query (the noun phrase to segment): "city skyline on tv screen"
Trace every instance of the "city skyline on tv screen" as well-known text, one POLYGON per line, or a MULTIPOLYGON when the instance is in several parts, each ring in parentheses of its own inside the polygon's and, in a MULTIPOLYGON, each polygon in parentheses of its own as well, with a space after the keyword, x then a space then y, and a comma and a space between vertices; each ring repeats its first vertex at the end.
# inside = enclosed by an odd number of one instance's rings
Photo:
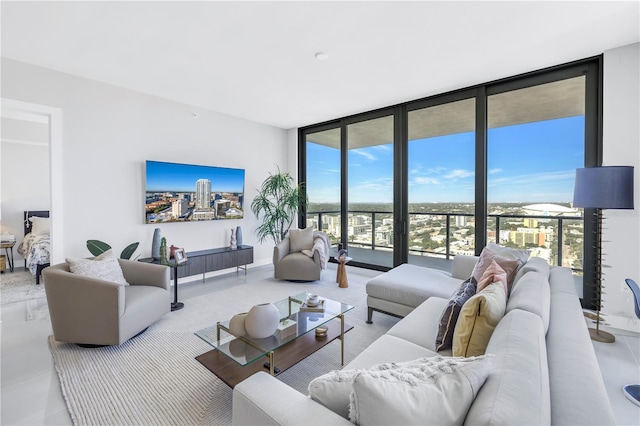
POLYGON ((145 174, 146 178, 145 199, 145 223, 200 221, 243 218, 244 186, 245 170, 232 168, 163 162, 147 160, 145 174))

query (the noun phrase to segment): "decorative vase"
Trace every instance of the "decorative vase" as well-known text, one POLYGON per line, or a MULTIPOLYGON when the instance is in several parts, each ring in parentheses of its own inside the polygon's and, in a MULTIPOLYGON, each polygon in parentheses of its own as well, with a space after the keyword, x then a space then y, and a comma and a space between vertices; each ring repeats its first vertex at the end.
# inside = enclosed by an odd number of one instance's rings
POLYGON ((237 337, 243 336, 246 334, 245 323, 246 318, 248 313, 240 313, 233 316, 229 322, 229 330, 231 334, 237 337))
POLYGON ((246 332, 249 336, 255 339, 262 339, 273 335, 277 329, 280 318, 279 312, 275 305, 271 303, 266 303, 253 306, 246 316, 244 325, 246 332))
POLYGON ((235 232, 235 231, 232 227, 231 231, 230 246, 230 248, 233 250, 237 249, 237 242, 235 232))
POLYGON ((169 259, 174 259, 175 257, 175 251, 178 247, 171 245, 170 248, 170 252, 169 259))
POLYGON ((152 241, 151 255, 154 260, 160 260, 160 255, 161 233, 160 228, 155 228, 152 241))
POLYGON ((242 228, 239 226, 237 226, 236 231, 236 236, 237 246, 241 246, 243 242, 242 239, 242 228))

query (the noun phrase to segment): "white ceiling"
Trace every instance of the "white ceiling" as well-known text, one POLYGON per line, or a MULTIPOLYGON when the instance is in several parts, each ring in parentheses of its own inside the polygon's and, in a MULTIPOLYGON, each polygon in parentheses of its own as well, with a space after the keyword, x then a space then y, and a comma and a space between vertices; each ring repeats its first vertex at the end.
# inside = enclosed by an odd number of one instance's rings
POLYGON ((303 126, 600 54, 606 50, 640 41, 640 1, 552 2, 499 1, 329 2, 203 2, 21 2, 1 1, 2 56, 182 102, 286 129, 303 126), (330 55, 326 61, 315 60, 314 53, 321 51, 330 55))

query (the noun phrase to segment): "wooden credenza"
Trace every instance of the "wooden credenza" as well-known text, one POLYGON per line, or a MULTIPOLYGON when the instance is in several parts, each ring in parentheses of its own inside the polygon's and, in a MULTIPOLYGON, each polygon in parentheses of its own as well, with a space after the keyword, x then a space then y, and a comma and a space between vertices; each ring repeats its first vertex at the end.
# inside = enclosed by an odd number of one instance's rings
POLYGON ((188 263, 182 267, 178 268, 178 278, 202 274, 209 272, 236 267, 237 270, 244 269, 246 275, 247 270, 247 265, 253 263, 254 257, 252 246, 244 245, 240 245, 237 249, 233 250, 228 247, 217 248, 190 252, 186 253, 188 263))

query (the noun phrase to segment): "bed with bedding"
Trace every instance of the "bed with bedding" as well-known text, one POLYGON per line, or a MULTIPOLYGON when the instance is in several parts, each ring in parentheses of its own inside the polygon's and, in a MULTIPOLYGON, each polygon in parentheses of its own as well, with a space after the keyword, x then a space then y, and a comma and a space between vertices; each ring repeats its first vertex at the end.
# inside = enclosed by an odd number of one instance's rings
POLYGON ((49 211, 24 211, 24 237, 17 250, 20 255, 24 257, 25 261, 25 269, 29 269, 30 273, 36 277, 36 284, 40 284, 40 278, 42 270, 50 265, 50 226, 49 211))

